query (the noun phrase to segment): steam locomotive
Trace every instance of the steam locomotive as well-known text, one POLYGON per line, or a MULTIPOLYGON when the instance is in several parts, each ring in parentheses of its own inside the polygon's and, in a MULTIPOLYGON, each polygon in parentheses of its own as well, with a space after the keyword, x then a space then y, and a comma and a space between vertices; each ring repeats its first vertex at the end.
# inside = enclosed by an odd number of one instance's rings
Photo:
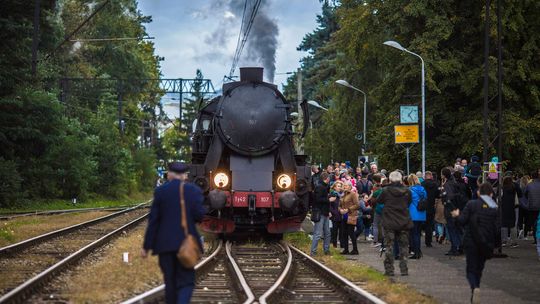
MULTIPOLYGON (((205 202, 208 212, 201 225, 202 229, 208 232, 229 234, 240 231, 265 230, 269 233, 276 234, 298 230, 308 210, 311 173, 305 155, 297 155, 294 150, 291 105, 274 84, 263 82, 263 68, 240 68, 240 81, 223 84, 222 96, 215 97, 206 106, 199 110, 197 119, 194 124, 192 147, 192 162, 190 166, 190 180, 199 185, 205 194, 205 202)), ((302 111, 306 118, 309 115, 306 104, 302 102, 302 111)))

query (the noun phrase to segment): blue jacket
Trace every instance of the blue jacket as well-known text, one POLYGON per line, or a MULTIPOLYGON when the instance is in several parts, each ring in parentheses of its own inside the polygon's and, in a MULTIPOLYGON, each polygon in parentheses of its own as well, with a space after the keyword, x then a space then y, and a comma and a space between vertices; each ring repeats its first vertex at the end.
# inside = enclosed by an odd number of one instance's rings
POLYGON ((412 221, 426 221, 426 211, 418 211, 417 207, 419 202, 421 198, 427 199, 427 194, 424 188, 420 185, 415 185, 412 187, 410 187, 411 197, 411 203, 409 206, 409 211, 412 221))
POLYGON ((537 219, 537 226, 536 235, 537 243, 540 239, 540 214, 539 215, 537 219))
MULTIPOLYGON (((181 225, 181 216, 179 188, 180 184, 180 180, 173 180, 155 189, 154 198, 150 212, 143 248, 147 250, 152 250, 153 254, 169 252, 176 252, 185 238, 183 229, 181 225)), ((201 189, 196 185, 189 183, 185 183, 184 190, 184 198, 186 206, 188 230, 190 234, 195 236, 202 248, 199 235, 195 225, 196 222, 200 222, 205 212, 202 204, 204 199, 201 189)))

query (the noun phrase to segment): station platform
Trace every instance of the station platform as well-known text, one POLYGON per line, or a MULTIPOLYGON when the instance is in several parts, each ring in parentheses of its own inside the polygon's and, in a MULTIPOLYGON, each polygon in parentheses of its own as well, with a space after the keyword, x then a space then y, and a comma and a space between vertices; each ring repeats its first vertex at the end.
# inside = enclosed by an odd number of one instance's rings
MULTIPOLYGON (((540 262, 537 256, 536 249, 531 240, 518 240, 519 248, 503 248, 503 253, 509 256, 505 258, 494 258, 486 262, 481 284, 481 303, 540 303, 540 262)), ((470 303, 470 288, 465 276, 465 255, 454 257, 449 257, 444 255, 451 245, 434 243, 432 248, 425 248, 422 237, 422 247, 423 257, 419 260, 408 260, 409 276, 400 277, 398 262, 395 262, 396 276, 391 278, 395 281, 404 283, 420 292, 430 296, 440 303, 470 303)), ((379 257, 379 248, 373 248, 371 242, 365 241, 359 236, 359 256, 347 256, 347 259, 355 259, 364 264, 372 267, 379 271, 384 272, 383 260, 385 256, 379 257)))

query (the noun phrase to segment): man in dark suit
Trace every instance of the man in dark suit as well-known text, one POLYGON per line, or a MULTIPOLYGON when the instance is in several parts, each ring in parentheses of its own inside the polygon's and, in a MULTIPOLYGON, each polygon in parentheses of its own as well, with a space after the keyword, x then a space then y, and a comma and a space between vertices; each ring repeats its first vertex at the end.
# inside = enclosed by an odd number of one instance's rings
POLYGON ((181 224, 180 189, 180 185, 184 183, 184 193, 188 230, 198 240, 201 250, 202 246, 195 223, 201 221, 204 214, 203 203, 203 195, 201 190, 198 186, 186 182, 188 167, 184 164, 176 162, 169 165, 168 178, 169 182, 157 188, 154 193, 154 198, 150 213, 141 256, 145 258, 150 250, 155 254, 159 254, 159 264, 164 276, 166 300, 167 304, 178 303, 189 303, 194 288, 195 278, 195 270, 184 268, 177 259, 176 254, 185 237, 181 224))

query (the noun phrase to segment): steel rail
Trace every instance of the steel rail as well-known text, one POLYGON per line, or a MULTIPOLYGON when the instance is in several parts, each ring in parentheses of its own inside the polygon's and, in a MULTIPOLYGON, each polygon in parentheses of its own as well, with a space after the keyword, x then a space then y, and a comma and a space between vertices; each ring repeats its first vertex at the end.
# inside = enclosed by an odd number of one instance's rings
POLYGON ((273 285, 260 297, 259 298, 259 303, 262 304, 266 304, 269 297, 272 296, 277 289, 284 284, 287 278, 290 274, 290 272, 292 264, 292 253, 288 245, 287 244, 281 245, 280 243, 280 246, 283 250, 287 252, 287 262, 284 269, 281 274, 273 285))
MULTIPOLYGON (((34 216, 51 215, 69 213, 85 212, 98 211, 116 211, 125 209, 133 206, 134 205, 123 205, 125 206, 109 207, 82 208, 75 209, 53 210, 43 211, 21 212, 6 213, 0 214, 0 220, 10 220, 16 218, 30 216, 34 216)), ((142 204, 138 204, 134 206, 140 206, 142 204)), ((147 204, 150 202, 145 202, 143 204, 147 204)))
POLYGON ((226 252, 230 262, 235 272, 244 291, 247 296, 247 299, 242 303, 247 304, 252 303, 255 299, 255 297, 251 288, 247 283, 244 276, 236 262, 232 256, 231 249, 232 243, 229 241, 227 241, 226 246, 226 252))
POLYGON ((301 256, 311 263, 310 264, 316 267, 323 272, 324 272, 331 276, 331 278, 337 281, 344 286, 346 286, 350 291, 354 293, 359 294, 364 297, 367 301, 367 303, 380 304, 386 304, 386 303, 372 294, 357 286, 345 278, 323 264, 306 254, 302 251, 291 245, 288 245, 295 253, 301 256))
MULTIPOLYGON (((161 297, 162 297, 165 289, 165 285, 163 284, 139 295, 122 302, 120 304, 127 304, 146 303, 150 301, 156 300, 161 297)), ((213 253, 200 262, 194 267, 196 271, 207 265, 211 260, 213 260, 222 249, 223 241, 220 241, 217 247, 213 252, 213 253)))
POLYGON ((108 242, 115 236, 125 230, 131 228, 146 218, 148 213, 122 226, 93 242, 87 245, 35 276, 4 295, 0 299, 0 303, 11 302, 23 302, 30 294, 32 290, 47 282, 50 278, 78 260, 88 255, 95 249, 108 242))
POLYGON ((19 251, 33 245, 55 237, 57 237, 82 228, 105 221, 106 220, 113 218, 131 211, 142 207, 146 203, 142 203, 133 207, 121 210, 121 211, 106 215, 102 217, 92 220, 77 224, 50 232, 10 245, 0 248, 0 257, 9 254, 19 251))

